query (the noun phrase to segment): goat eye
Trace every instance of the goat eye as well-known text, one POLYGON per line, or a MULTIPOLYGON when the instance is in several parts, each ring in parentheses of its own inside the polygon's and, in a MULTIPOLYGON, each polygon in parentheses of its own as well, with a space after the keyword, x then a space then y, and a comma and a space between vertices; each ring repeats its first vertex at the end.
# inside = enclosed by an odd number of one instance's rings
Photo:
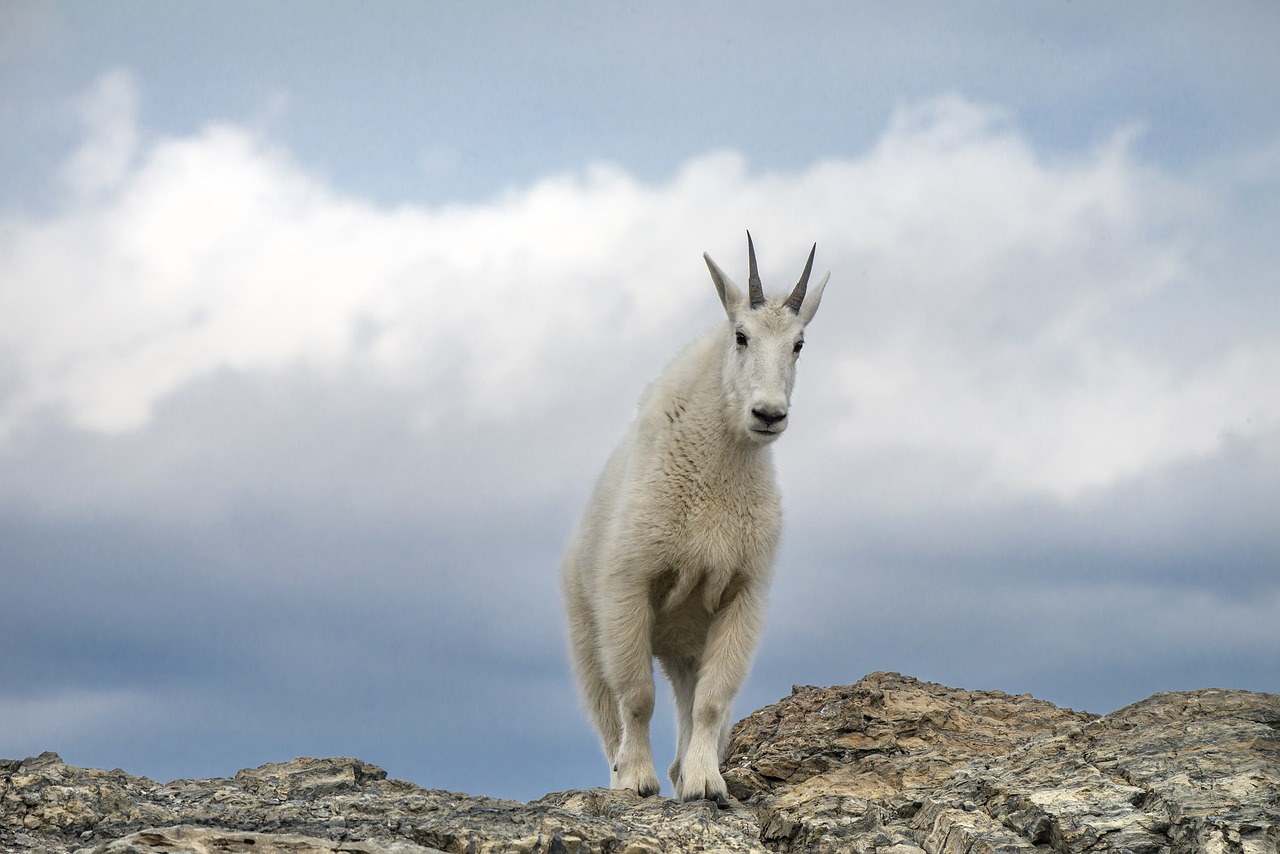
POLYGON ((746 347, 748 343, 748 339, 746 335, 741 331, 736 331, 736 342, 739 347, 746 347))
POLYGON ((804 341, 797 341, 794 346, 793 351, 795 354, 799 354, 803 347, 804 341))

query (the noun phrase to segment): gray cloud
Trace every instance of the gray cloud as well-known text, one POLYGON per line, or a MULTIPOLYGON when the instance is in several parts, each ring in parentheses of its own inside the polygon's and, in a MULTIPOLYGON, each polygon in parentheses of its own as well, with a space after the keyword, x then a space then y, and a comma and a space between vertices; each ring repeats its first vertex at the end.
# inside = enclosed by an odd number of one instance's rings
MULTIPOLYGON (((795 682, 844 683, 881 668, 963 685, 1032 692, 1102 712, 1156 690, 1214 684, 1277 691, 1280 547, 1267 509, 1277 506, 1280 403, 1274 391, 1274 250, 1254 222, 1280 172, 1258 149, 1185 175, 1144 160, 1127 128, 1073 153, 1042 151, 1006 112, 954 96, 901 106, 872 148, 790 172, 758 173, 731 151, 689 158, 670 179, 651 183, 610 165, 545 178, 482 204, 386 207, 338 191, 258 130, 227 123, 164 139, 109 121, 67 158, 86 192, 47 213, 10 213, 0 240, 0 547, 6 619, 0 623, 0 756, 59 749, 69 760, 164 776, 208 775, 296 754, 352 753, 424 784, 519 796, 602 781, 596 747, 576 707, 562 650, 556 562, 583 499, 644 384, 679 345, 719 316, 700 252, 741 276, 744 226, 753 228, 767 287, 790 284, 811 241, 833 278, 802 359, 794 425, 777 451, 789 518, 767 638, 739 711, 776 699, 795 682)), ((110 76, 98 96, 128 101, 128 77, 110 76)))

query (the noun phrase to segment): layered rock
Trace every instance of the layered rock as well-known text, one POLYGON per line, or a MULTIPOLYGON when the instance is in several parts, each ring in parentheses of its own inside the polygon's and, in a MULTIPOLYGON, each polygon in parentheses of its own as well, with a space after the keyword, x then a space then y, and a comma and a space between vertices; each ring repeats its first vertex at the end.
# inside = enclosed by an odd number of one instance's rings
POLYGON ((179 851, 192 854, 233 851, 422 853, 427 852, 652 852, 693 850, 758 851, 755 816, 746 809, 724 813, 708 802, 686 804, 602 789, 554 793, 530 804, 421 788, 390 778, 380 769, 353 759, 302 759, 241 771, 231 779, 187 780, 161 784, 119 771, 86 770, 65 765, 56 754, 47 753, 33 759, 0 762, 0 848, 7 851, 94 852, 101 854, 154 854, 179 851))
POLYGON ((725 772, 732 792, 760 811, 763 842, 776 851, 966 851, 1280 852, 1280 695, 1214 690, 1157 695, 1103 718, 1071 711, 1025 696, 952 689, 891 674, 875 674, 846 688, 796 688, 789 697, 742 720, 735 728, 725 772))
POLYGON ((552 794, 530 804, 419 788, 355 759, 303 759, 242 771, 233 778, 161 783, 123 773, 67 767, 54 753, 24 760, 0 760, 0 850, 132 854, 140 852, 457 852, 869 852, 1280 852, 1280 696, 1220 690, 1158 695, 1101 719, 1025 696, 953 689, 892 674, 874 674, 849 687, 802 689, 737 723, 724 770, 736 805, 730 810, 596 789, 552 794))

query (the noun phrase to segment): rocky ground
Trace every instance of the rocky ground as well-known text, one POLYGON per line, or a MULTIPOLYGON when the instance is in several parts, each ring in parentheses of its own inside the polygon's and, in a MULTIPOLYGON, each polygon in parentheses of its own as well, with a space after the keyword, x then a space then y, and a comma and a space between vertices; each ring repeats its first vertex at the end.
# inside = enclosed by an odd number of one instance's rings
POLYGON ((535 852, 542 854, 674 852, 1084 852, 1280 852, 1280 696, 1219 689, 1158 695, 1102 718, 1061 708, 1028 696, 959 690, 880 672, 844 688, 804 688, 737 723, 724 770, 736 803, 730 810, 596 789, 552 794, 530 804, 419 788, 354 759, 303 759, 242 771, 233 778, 159 783, 124 773, 68 767, 54 754, 0 762, 0 850, 61 853, 364 852, 535 852))

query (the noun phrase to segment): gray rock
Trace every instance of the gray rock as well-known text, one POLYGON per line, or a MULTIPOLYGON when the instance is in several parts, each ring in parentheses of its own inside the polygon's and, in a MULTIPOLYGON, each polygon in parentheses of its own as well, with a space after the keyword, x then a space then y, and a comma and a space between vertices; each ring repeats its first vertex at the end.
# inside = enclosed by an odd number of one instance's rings
POLYGON ((443 854, 439 850, 401 841, 365 842, 336 841, 297 834, 266 834, 187 825, 141 831, 91 850, 105 854, 221 854, 251 854, 308 854, 324 852, 338 852, 342 854, 443 854))
POLYGON ((630 792, 587 790, 552 794, 529 804, 420 788, 404 781, 388 780, 383 770, 353 759, 302 759, 241 771, 232 779, 182 780, 164 784, 114 771, 86 770, 65 765, 56 754, 20 761, 0 761, 0 845, 7 851, 46 851, 52 854, 138 854, 165 851, 395 852, 463 851, 562 852, 654 852, 676 850, 759 851, 754 812, 720 810, 708 803, 683 804, 659 798, 642 799, 630 792))
POLYGON ((1219 690, 1159 695, 1102 718, 1021 696, 949 688, 881 672, 848 687, 794 689, 792 695, 736 724, 723 772, 737 803, 729 810, 599 789, 554 793, 530 804, 420 788, 355 759, 302 759, 241 771, 231 779, 183 780, 163 784, 122 772, 69 767, 51 752, 26 760, 0 760, 0 851, 124 854, 171 852, 346 852, 368 854, 502 851, 575 854, 678 851, 766 852, 1120 852, 1280 852, 1280 696, 1219 690))
POLYGON ((778 851, 1077 852, 1280 852, 1280 695, 1214 690, 1158 695, 1103 718, 1062 709, 1029 697, 953 689, 881 672, 845 688, 795 688, 791 696, 746 718, 735 727, 725 774, 732 793, 760 810, 763 842, 778 851))

